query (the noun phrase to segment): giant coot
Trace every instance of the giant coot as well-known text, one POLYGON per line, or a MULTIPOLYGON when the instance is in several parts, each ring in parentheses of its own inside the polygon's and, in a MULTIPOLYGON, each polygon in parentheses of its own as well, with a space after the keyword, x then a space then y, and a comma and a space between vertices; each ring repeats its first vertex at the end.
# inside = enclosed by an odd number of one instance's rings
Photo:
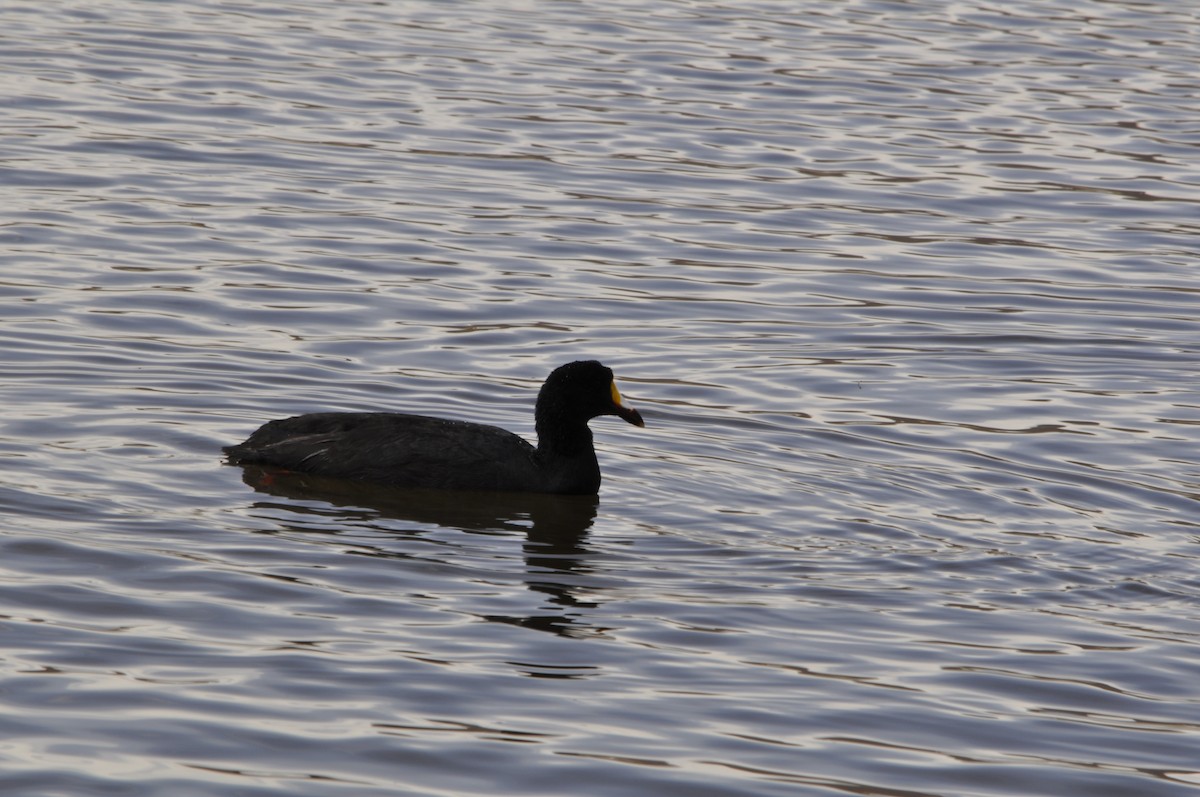
POLYGON ((596 361, 577 361, 555 368, 538 393, 535 411, 537 448, 516 435, 495 426, 419 415, 385 412, 324 412, 271 421, 256 430, 245 442, 223 449, 233 464, 258 464, 317 475, 398 487, 461 490, 486 490, 588 495, 597 494, 601 478, 588 421, 600 415, 615 415, 639 427, 645 426, 639 412, 622 404, 611 370, 596 361))

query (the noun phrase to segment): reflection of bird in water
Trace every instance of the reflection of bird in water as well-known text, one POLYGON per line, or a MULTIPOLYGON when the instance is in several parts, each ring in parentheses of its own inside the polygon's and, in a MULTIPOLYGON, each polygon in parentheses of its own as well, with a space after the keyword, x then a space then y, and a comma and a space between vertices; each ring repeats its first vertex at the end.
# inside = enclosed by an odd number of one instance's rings
POLYGON ((266 423, 242 443, 224 449, 232 463, 276 466, 294 471, 394 487, 596 495, 601 479, 588 421, 602 415, 616 415, 637 426, 644 425, 639 411, 623 406, 610 369, 595 361, 577 361, 558 367, 547 378, 538 395, 535 412, 538 447, 499 427, 417 415, 382 412, 320 412, 266 423))
MULTIPOLYGON (((512 493, 454 492, 434 490, 402 490, 250 465, 243 470, 243 480, 258 491, 299 501, 318 501, 340 507, 356 520, 385 518, 485 533, 524 532, 525 582, 530 590, 549 596, 552 603, 565 608, 597 605, 574 597, 578 578, 591 570, 582 560, 590 553, 583 543, 597 513, 596 496, 566 496, 512 493)), ((579 623, 566 613, 556 612, 526 616, 486 615, 487 620, 538 629, 568 636, 596 635, 599 630, 579 623)), ((328 509, 315 510, 300 503, 274 505, 291 512, 319 514, 326 524, 330 519, 328 509)), ((358 550, 357 553, 383 557, 395 556, 384 549, 358 550)))

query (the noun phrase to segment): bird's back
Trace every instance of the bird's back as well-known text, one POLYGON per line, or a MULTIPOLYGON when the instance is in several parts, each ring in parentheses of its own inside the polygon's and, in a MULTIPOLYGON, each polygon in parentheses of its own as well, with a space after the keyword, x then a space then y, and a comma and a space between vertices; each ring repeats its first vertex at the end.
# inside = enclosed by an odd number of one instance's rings
POLYGON ((545 476, 539 470, 535 448, 520 437, 495 426, 402 413, 352 413, 330 412, 309 414, 266 423, 241 444, 224 449, 233 463, 269 465, 289 470, 400 487, 471 490, 546 491, 545 476))

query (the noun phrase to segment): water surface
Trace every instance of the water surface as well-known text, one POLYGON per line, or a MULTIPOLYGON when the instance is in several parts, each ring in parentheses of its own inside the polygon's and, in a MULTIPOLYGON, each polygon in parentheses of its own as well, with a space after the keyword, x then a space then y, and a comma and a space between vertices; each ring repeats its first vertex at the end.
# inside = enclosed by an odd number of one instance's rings
POLYGON ((1184 795, 1199 786, 1200 577, 1198 201, 1200 18, 1174 3, 637 2, 101 3, 4 7, 0 260, 3 419, 0 428, 0 788, 12 795, 701 795, 1184 795), (598 500, 393 493, 261 475, 223 464, 218 451, 269 419, 308 411, 392 409, 482 421, 532 436, 532 397, 553 366, 585 356, 605 360, 648 428, 593 422, 605 478, 598 500))

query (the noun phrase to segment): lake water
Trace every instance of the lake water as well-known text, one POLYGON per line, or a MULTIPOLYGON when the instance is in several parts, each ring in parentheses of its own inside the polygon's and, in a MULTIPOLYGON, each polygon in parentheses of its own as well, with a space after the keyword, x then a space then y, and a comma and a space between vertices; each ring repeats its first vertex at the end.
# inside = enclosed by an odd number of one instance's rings
POLYGON ((1182 795, 1200 792, 1200 19, 1194 3, 1106 0, 752 2, 310 2, 100 0, 1 7, 0 314, 0 792, 7 796, 676 795, 715 797, 790 795, 1182 795), (391 409, 482 421, 532 436, 532 398, 553 366, 583 357, 603 359, 648 428, 601 417, 592 423, 605 477, 598 500, 388 493, 258 476, 222 462, 220 450, 267 420, 309 411, 391 409))

